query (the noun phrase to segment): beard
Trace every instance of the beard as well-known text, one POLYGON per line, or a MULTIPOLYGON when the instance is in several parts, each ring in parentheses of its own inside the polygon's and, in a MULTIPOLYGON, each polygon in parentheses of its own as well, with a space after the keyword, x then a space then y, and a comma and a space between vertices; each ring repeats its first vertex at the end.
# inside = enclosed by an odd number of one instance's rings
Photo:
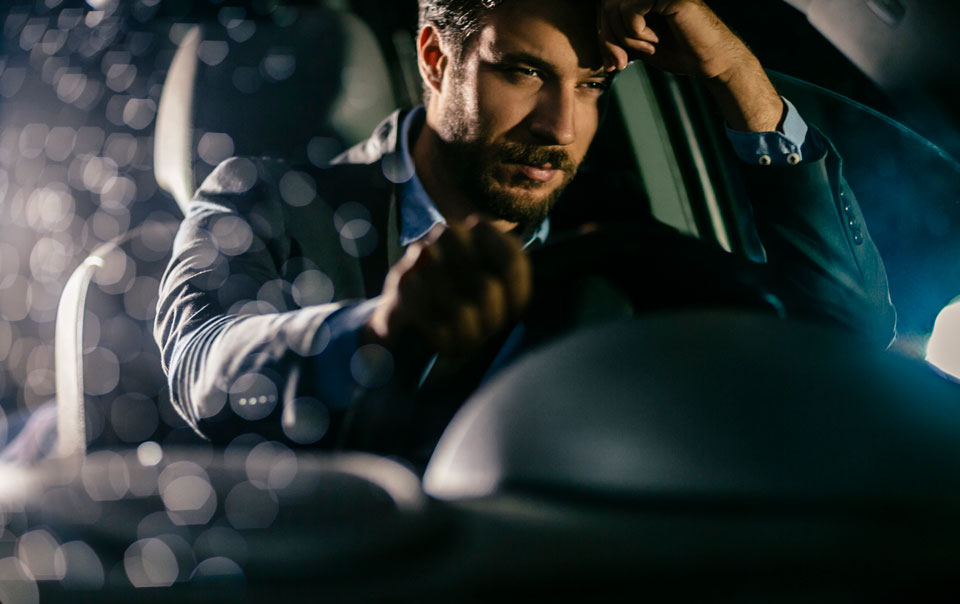
POLYGON ((579 164, 563 150, 527 143, 453 140, 444 144, 448 166, 456 177, 463 191, 478 210, 496 218, 523 225, 537 225, 547 217, 563 191, 576 174, 579 164), (508 170, 507 164, 525 164, 535 166, 551 165, 551 169, 561 171, 561 183, 557 185, 552 181, 544 183, 536 181, 515 170, 508 170))

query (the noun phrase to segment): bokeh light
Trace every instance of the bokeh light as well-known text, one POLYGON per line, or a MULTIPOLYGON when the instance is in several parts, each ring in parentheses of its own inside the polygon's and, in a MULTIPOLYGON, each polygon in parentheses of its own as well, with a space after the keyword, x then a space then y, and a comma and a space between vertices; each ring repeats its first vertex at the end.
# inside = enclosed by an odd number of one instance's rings
POLYGON ((926 348, 926 361, 946 374, 960 381, 960 300, 956 300, 941 311, 938 316, 926 348))

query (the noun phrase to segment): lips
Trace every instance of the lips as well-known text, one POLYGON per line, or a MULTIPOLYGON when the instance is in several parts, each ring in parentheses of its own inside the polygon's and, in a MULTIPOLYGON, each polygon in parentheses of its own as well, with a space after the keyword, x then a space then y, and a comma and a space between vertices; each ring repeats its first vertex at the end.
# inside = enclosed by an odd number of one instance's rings
POLYGON ((554 178, 561 170, 554 169, 551 164, 545 164, 541 166, 537 165, 523 164, 516 164, 520 169, 521 172, 528 178, 534 181, 544 183, 548 182, 554 178))

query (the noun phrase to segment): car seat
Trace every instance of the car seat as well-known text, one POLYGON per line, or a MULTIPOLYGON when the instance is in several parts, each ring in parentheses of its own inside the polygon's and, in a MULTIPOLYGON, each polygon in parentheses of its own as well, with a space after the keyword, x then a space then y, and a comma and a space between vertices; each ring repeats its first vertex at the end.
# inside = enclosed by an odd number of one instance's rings
MULTIPOLYGON (((83 354, 84 322, 94 305, 107 314, 123 312, 125 299, 137 298, 139 338, 148 339, 159 278, 169 256, 172 237, 196 187, 217 163, 233 155, 268 155, 320 165, 362 138, 396 105, 394 88, 384 56, 369 26, 348 11, 324 6, 279 7, 266 18, 236 7, 222 7, 215 23, 162 25, 177 42, 163 86, 155 126, 154 169, 157 182, 176 202, 177 210, 160 213, 94 251, 73 273, 62 294, 57 314, 55 354, 60 455, 84 454, 88 441, 102 431, 85 425, 91 419, 103 425, 108 410, 89 404, 101 394, 84 381, 105 370, 90 365, 96 361, 83 354), (153 250, 148 262, 132 262, 134 250, 153 250)), ((138 385, 134 405, 149 414, 147 401, 159 407, 162 419, 157 430, 129 430, 140 439, 163 437, 177 421, 167 399, 153 338, 143 344, 151 349, 149 361, 138 369, 146 377, 124 375, 125 381, 138 385)), ((100 436, 103 445, 117 440, 100 436)))

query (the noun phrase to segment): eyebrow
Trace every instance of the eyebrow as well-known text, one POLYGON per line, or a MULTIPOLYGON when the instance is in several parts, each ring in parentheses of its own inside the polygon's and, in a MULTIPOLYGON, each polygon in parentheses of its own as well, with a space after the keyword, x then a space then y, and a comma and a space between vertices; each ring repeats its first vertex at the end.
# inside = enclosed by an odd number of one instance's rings
MULTIPOLYGON (((505 53, 497 62, 506 63, 522 63, 538 69, 552 73, 557 73, 557 69, 555 65, 537 56, 527 52, 519 51, 505 53)), ((602 78, 606 79, 610 74, 601 68, 597 70, 592 71, 585 76, 589 78, 602 78)))

